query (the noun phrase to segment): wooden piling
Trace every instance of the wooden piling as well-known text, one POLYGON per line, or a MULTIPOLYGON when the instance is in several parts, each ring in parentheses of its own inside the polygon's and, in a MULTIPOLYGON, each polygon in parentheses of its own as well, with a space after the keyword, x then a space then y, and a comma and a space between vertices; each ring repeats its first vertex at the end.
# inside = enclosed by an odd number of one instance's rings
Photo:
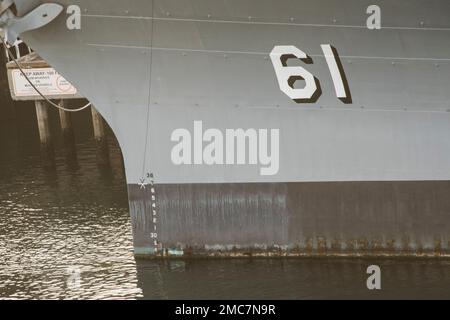
POLYGON ((35 101, 37 119, 40 138, 41 144, 50 144, 52 143, 51 136, 49 118, 48 107, 46 102, 44 101, 35 101))
MULTIPOLYGON (((72 127, 72 123, 71 114, 68 112, 61 109, 59 109, 60 121, 61 128, 63 133, 68 133, 73 132, 72 127)), ((67 105, 65 100, 60 100, 58 104, 60 107, 67 108, 67 105)))
MULTIPOLYGON (((60 124, 62 133, 64 149, 65 149, 65 153, 67 164, 72 167, 77 167, 77 157, 75 140, 75 136, 72 123, 72 117, 71 113, 63 110, 59 109, 60 124)), ((64 108, 67 108, 67 100, 60 100, 58 105, 64 108)))
POLYGON ((92 119, 93 123, 94 135, 97 147, 97 163, 101 166, 106 167, 110 167, 109 151, 106 134, 106 130, 104 120, 100 114, 95 108, 96 107, 91 107, 92 119))
POLYGON ((53 144, 50 127, 49 114, 48 106, 46 102, 37 100, 35 103, 36 113, 38 126, 41 145, 41 151, 43 158, 45 166, 54 166, 54 151, 53 144))

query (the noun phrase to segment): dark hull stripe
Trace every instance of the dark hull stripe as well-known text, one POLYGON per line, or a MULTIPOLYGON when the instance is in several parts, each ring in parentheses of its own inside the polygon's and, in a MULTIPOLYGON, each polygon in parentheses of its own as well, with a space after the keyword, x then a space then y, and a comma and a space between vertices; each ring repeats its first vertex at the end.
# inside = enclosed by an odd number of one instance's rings
POLYGON ((200 184, 156 185, 156 229, 153 220, 151 188, 141 189, 135 185, 129 185, 130 204, 136 253, 151 253, 155 246, 150 234, 156 233, 160 253, 166 253, 191 255, 276 254, 284 255, 321 254, 404 254, 409 255, 432 254, 448 254, 450 246, 450 181, 433 182, 366 182, 298 183, 236 184, 200 184))

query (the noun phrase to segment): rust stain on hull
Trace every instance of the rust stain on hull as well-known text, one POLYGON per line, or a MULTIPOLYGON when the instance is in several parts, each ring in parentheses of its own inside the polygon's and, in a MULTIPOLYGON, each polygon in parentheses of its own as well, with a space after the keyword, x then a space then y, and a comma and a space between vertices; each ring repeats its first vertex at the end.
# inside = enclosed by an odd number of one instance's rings
POLYGON ((269 257, 340 256, 345 257, 378 256, 447 257, 450 253, 450 182, 445 181, 425 182, 368 182, 239 184, 155 185, 157 197, 156 206, 151 201, 152 193, 135 185, 129 185, 130 205, 136 255, 228 257, 269 257), (155 221, 154 209, 158 217, 155 221))
POLYGON ((386 251, 368 252, 312 252, 290 251, 248 251, 244 250, 230 251, 189 251, 180 255, 170 255, 167 250, 163 250, 154 254, 141 254, 135 253, 135 257, 138 259, 166 259, 215 258, 225 259, 232 258, 309 258, 381 258, 379 259, 390 258, 433 259, 450 259, 450 252, 390 252, 386 251))
POLYGON ((160 249, 151 254, 152 255, 135 253, 136 258, 152 258, 156 259, 177 258, 270 258, 308 258, 312 257, 337 258, 390 258, 394 257, 405 258, 433 258, 450 259, 450 250, 443 250, 440 241, 436 240, 434 249, 423 249, 423 246, 414 245, 416 250, 411 249, 413 245, 403 241, 403 248, 397 249, 395 240, 391 239, 387 241, 383 244, 378 240, 371 242, 367 239, 362 238, 351 240, 345 242, 335 239, 328 241, 321 236, 316 239, 308 238, 304 245, 291 247, 283 246, 267 247, 260 245, 246 248, 231 245, 225 246, 220 245, 208 246, 201 248, 196 248, 180 245, 171 249, 160 249))

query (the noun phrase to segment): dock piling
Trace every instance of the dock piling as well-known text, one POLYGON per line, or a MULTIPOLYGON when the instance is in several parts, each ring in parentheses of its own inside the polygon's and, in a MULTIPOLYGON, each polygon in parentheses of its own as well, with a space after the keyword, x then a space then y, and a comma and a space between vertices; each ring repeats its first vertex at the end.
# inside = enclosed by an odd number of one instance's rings
POLYGON ((109 151, 106 134, 106 130, 104 121, 102 117, 98 111, 93 107, 91 107, 92 119, 93 123, 94 135, 97 147, 97 164, 103 167, 110 167, 109 151))
MULTIPOLYGON (((60 123, 63 139, 63 141, 67 162, 69 166, 76 167, 77 165, 77 157, 75 140, 75 136, 72 123, 72 117, 71 113, 63 110, 59 108, 59 113, 60 123)), ((64 108, 67 108, 67 100, 60 100, 58 105, 64 108)))
POLYGON ((53 144, 50 127, 49 115, 48 106, 46 102, 37 100, 35 103, 36 113, 38 125, 40 139, 41 145, 41 151, 44 161, 44 165, 48 167, 54 165, 54 153, 53 144))

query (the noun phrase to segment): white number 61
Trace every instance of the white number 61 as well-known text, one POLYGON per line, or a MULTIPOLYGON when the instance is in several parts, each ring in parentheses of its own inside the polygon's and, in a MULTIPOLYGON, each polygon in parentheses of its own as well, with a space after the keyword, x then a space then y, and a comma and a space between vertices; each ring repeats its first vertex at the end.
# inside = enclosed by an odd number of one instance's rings
MULTIPOLYGON (((311 63, 312 59, 305 53, 301 50, 294 46, 275 46, 270 55, 277 77, 281 91, 285 93, 290 98, 299 103, 315 103, 322 93, 319 80, 307 70, 300 66, 287 66, 287 60, 293 58, 299 59, 306 63, 311 63), (295 88, 294 85, 297 80, 304 80, 306 85, 302 88, 295 88)), ((332 77, 337 97, 344 103, 352 103, 351 95, 346 76, 336 49, 329 44, 321 45, 329 69, 332 77)))

